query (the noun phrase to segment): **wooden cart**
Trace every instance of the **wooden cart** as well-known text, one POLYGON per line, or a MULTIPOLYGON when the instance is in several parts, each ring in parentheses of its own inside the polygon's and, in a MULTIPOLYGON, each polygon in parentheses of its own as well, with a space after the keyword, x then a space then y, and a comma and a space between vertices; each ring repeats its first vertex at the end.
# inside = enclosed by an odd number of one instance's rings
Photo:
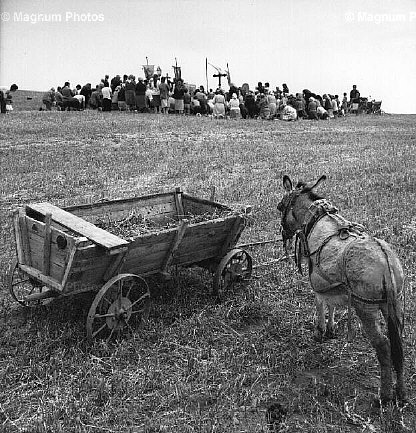
POLYGON ((17 256, 9 275, 9 289, 14 299, 26 308, 49 300, 54 297, 66 296, 89 291, 97 292, 90 308, 87 320, 87 334, 89 339, 113 336, 114 332, 130 328, 133 323, 147 319, 151 295, 145 277, 154 274, 166 274, 172 266, 201 266, 212 271, 214 293, 220 296, 237 281, 250 276, 252 271, 252 259, 246 250, 235 247, 245 226, 246 216, 244 211, 234 213, 228 207, 210 200, 193 197, 182 192, 177 188, 174 192, 61 208, 48 203, 31 204, 14 212, 14 222, 17 256), (104 221, 124 221, 132 214, 155 225, 156 229, 147 233, 124 239, 97 226, 104 221), (212 219, 203 219, 206 214, 221 215, 212 219), (199 214, 201 222, 193 222, 199 214), (168 222, 172 228, 165 228, 168 222))

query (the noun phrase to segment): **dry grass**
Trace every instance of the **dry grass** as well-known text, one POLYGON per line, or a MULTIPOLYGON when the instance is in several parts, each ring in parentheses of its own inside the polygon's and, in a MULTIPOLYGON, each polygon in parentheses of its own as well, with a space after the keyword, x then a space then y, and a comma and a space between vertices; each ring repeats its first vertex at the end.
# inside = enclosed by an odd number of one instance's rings
MULTIPOLYGON (((414 410, 416 385, 415 284, 416 280, 415 225, 416 180, 414 176, 416 127, 414 116, 353 117, 330 122, 308 122, 215 121, 205 118, 165 117, 121 113, 33 112, 0 117, 1 189, 0 282, 0 432, 267 432, 266 409, 278 403, 288 412, 277 432, 411 432, 416 430, 414 410), (275 207, 281 195, 281 177, 285 172, 295 178, 313 179, 324 173, 329 177, 323 191, 348 219, 360 221, 374 234, 392 243, 403 261, 407 276, 405 348, 410 404, 401 410, 390 408, 380 411, 370 408, 370 401, 377 392, 378 376, 376 357, 355 321, 356 338, 352 344, 346 344, 346 319, 342 311, 337 315, 339 339, 318 345, 312 340, 314 314, 312 294, 307 281, 297 275, 292 264, 284 263, 259 269, 244 288, 238 288, 219 305, 210 295, 211 276, 199 269, 180 269, 172 289, 154 281, 151 285, 153 305, 149 324, 130 337, 114 344, 86 342, 85 323, 92 295, 87 294, 69 299, 58 299, 47 306, 26 312, 12 302, 6 288, 6 270, 14 254, 13 235, 8 215, 11 209, 28 202, 49 201, 60 206, 97 200, 104 196, 111 199, 171 190, 177 185, 196 196, 209 197, 211 185, 216 187, 217 200, 233 207, 253 205, 254 221, 243 233, 242 242, 275 238, 279 228, 279 214, 275 207)), ((279 243, 253 249, 255 264, 283 255, 279 243)))

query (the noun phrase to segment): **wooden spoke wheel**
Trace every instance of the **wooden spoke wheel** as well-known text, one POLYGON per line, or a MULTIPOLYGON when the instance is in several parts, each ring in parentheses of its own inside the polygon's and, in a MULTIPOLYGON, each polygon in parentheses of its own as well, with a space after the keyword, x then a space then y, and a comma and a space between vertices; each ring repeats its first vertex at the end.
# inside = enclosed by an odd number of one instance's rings
POLYGON ((233 249, 225 256, 223 258, 218 266, 214 276, 213 287, 214 295, 221 297, 235 284, 244 280, 250 277, 252 272, 252 259, 247 251, 240 249, 233 249))
POLYGON ((14 300, 24 307, 31 308, 51 302, 50 299, 35 300, 27 300, 26 297, 37 293, 41 293, 45 287, 40 283, 26 274, 19 268, 17 260, 14 260, 11 265, 9 270, 8 281, 9 292, 14 300))
POLYGON ((110 340, 112 337, 133 329, 132 327, 146 321, 148 317, 150 304, 150 294, 148 286, 144 279, 134 274, 120 274, 109 280, 100 290, 94 299, 89 311, 87 322, 87 336, 89 340, 96 338, 110 340))

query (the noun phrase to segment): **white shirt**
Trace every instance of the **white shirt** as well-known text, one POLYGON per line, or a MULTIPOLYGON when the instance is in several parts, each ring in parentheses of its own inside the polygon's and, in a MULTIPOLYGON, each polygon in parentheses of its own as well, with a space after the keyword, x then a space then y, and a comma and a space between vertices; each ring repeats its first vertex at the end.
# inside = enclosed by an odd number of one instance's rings
POLYGON ((104 87, 100 90, 102 91, 103 99, 111 99, 111 88, 109 87, 104 87))

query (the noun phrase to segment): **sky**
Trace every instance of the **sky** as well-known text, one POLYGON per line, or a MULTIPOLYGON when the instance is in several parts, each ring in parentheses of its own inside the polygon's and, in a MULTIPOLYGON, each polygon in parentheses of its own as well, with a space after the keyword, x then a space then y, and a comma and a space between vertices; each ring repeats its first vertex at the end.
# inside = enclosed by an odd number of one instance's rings
MULTIPOLYGON (((316 93, 347 94, 355 83, 362 96, 383 101, 382 108, 389 113, 416 113, 416 0, 148 0, 0 0, 0 85, 9 86, 13 83, 26 90, 46 90, 69 81, 72 86, 89 82, 96 86, 105 75, 130 74, 144 76, 142 65, 147 63, 162 67, 162 74, 172 76, 175 60, 182 69, 182 76, 187 83, 207 86, 205 61, 224 70, 229 66, 231 79, 238 87, 247 82, 254 89, 258 81, 269 82, 273 89, 286 83, 293 94, 306 88, 316 93)), ((208 85, 215 90, 219 80, 211 76, 217 72, 208 65, 208 85)), ((221 86, 227 90, 229 85, 224 79, 221 86)))

